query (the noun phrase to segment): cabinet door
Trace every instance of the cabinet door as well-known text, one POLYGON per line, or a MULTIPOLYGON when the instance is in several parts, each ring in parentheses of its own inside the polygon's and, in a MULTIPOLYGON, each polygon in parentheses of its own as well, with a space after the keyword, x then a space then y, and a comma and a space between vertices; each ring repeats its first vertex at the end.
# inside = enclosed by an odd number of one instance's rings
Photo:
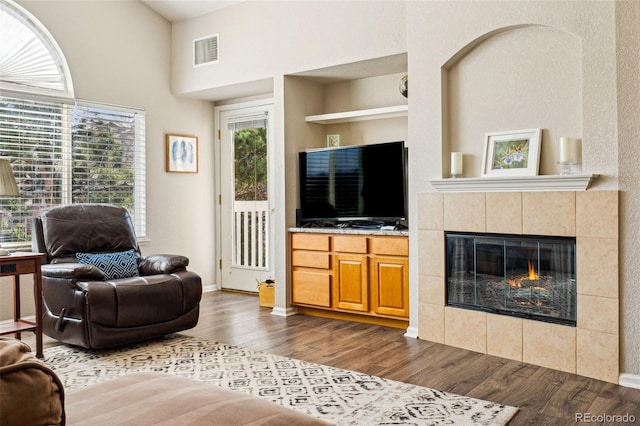
POLYGON ((408 259, 403 257, 379 257, 375 256, 370 259, 371 265, 371 295, 372 311, 379 314, 404 317, 408 317, 409 313, 408 259))
POLYGON ((334 306, 339 309, 362 311, 366 312, 369 310, 368 305, 368 287, 367 256, 354 254, 336 254, 334 260, 334 277, 335 283, 334 302, 334 306))

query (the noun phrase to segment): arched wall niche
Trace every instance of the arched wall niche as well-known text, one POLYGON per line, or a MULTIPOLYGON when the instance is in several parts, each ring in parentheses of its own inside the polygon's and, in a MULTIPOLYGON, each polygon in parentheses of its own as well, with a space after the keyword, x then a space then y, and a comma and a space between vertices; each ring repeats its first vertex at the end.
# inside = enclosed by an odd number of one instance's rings
POLYGON ((543 128, 539 174, 558 174, 557 161, 559 156, 558 139, 562 136, 582 138, 582 43, 580 38, 563 30, 541 25, 518 25, 497 29, 479 37, 454 54, 442 67, 443 131, 443 177, 449 177, 449 153, 455 151, 464 152, 464 177, 477 177, 481 175, 485 134, 491 132, 543 128))
POLYGON ((54 38, 42 23, 24 8, 11 0, 0 2, 0 38, 6 41, 0 48, 0 88, 5 90, 67 98, 74 98, 74 90, 70 71, 65 56, 54 38))

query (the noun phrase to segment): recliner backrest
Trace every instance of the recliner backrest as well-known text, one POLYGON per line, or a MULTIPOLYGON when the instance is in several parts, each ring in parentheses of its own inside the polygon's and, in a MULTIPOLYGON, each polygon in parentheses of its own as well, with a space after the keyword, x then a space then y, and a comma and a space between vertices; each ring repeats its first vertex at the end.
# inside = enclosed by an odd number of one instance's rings
POLYGON ((131 218, 127 210, 117 206, 106 204, 73 204, 54 208, 44 211, 40 217, 33 220, 33 247, 35 251, 47 253, 47 263, 67 262, 74 261, 77 252, 91 253, 116 252, 133 249, 140 252, 131 218))

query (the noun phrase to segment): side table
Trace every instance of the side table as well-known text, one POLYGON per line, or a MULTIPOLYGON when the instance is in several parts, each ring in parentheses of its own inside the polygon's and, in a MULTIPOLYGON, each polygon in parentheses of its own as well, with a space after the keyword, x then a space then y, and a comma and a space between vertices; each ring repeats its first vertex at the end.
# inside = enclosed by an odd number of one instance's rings
POLYGON ((0 276, 13 276, 14 306, 14 321, 0 325, 0 335, 11 334, 15 334, 16 338, 21 339, 21 332, 28 331, 34 331, 36 336, 36 357, 43 358, 42 320, 43 310, 41 265, 44 254, 40 253, 22 252, 17 252, 10 255, 0 257, 0 276), (23 274, 33 274, 34 280, 35 322, 25 320, 21 318, 20 277, 23 274))

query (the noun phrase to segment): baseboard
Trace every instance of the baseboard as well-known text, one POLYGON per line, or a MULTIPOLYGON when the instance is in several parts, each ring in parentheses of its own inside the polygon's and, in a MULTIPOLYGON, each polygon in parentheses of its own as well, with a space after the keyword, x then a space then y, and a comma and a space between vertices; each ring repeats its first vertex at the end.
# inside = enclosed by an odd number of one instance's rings
POLYGON ((278 307, 274 307, 271 313, 271 315, 277 316, 286 317, 298 314, 298 309, 294 307, 282 308, 278 307))
POLYGON ((203 286, 203 293, 212 292, 212 291, 216 291, 220 290, 217 285, 214 284, 212 285, 203 286))
POLYGON ((619 375, 619 384, 622 386, 631 388, 640 389, 640 375, 625 373, 619 375))
POLYGON ((404 333, 404 337, 417 339, 418 337, 418 328, 416 327, 408 327, 405 334, 404 333))

